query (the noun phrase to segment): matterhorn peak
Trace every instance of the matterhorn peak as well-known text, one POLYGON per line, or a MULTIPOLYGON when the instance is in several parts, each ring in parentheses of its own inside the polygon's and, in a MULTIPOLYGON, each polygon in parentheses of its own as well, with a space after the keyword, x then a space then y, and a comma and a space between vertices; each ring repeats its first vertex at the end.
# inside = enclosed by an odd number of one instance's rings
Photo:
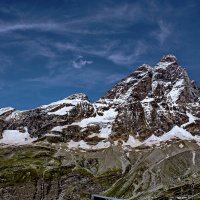
POLYGON ((173 62, 177 62, 177 60, 176 56, 172 55, 173 54, 170 54, 163 56, 160 61, 161 62, 171 62, 169 63, 173 62))
POLYGON ((161 61, 157 63, 154 69, 157 71, 164 71, 162 70, 167 71, 171 74, 172 71, 183 71, 183 67, 182 69, 177 62, 177 58, 173 55, 169 55, 171 54, 163 56, 160 60, 161 61))

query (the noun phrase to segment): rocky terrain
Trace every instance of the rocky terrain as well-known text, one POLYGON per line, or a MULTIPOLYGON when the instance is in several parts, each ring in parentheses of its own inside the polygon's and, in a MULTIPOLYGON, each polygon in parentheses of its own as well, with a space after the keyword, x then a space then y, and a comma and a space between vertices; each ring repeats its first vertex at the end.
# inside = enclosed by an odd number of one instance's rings
POLYGON ((13 200, 26 200, 30 199, 41 200, 56 200, 88 200, 95 193, 127 199, 155 199, 164 198, 168 199, 182 189, 189 194, 190 190, 190 185, 194 182, 196 186, 195 190, 196 194, 200 189, 198 185, 200 181, 200 152, 199 148, 200 140, 200 90, 194 81, 190 79, 185 69, 180 66, 175 56, 169 55, 163 57, 155 67, 144 64, 138 68, 129 76, 122 80, 104 96, 92 104, 86 95, 81 93, 72 95, 62 100, 27 111, 19 111, 10 107, 0 109, 0 199, 13 200))

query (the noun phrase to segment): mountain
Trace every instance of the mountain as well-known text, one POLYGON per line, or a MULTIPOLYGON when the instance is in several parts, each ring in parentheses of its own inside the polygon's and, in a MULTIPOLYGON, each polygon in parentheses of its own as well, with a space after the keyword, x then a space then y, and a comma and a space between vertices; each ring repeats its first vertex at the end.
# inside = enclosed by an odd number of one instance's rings
POLYGON ((0 195, 1 199, 71 199, 89 199, 91 194, 98 193, 124 198, 139 199, 153 199, 174 195, 176 190, 185 187, 185 191, 189 190, 187 185, 192 183, 195 179, 198 183, 200 172, 198 168, 200 162, 199 156, 200 132, 200 90, 195 82, 190 79, 185 69, 180 66, 175 56, 166 54, 154 67, 144 64, 136 69, 132 74, 122 80, 96 102, 91 103, 86 95, 81 93, 72 95, 62 100, 30 110, 20 111, 10 107, 0 109, 0 142, 1 146, 0 177, 0 195))

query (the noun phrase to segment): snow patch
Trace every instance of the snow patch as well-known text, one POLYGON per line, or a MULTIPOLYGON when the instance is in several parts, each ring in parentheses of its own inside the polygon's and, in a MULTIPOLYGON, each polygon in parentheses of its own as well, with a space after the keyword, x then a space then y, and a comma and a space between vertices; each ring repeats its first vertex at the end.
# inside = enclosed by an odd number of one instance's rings
POLYGON ((75 107, 73 106, 67 106, 69 107, 64 107, 56 111, 52 112, 48 112, 48 114, 53 115, 65 115, 75 107))
POLYGON ((193 137, 192 134, 182 128, 178 127, 179 126, 174 126, 171 131, 170 131, 167 133, 166 133, 160 137, 161 141, 166 141, 177 138, 183 140, 192 140, 194 139, 194 135, 193 137))
MULTIPOLYGON (((194 140, 198 142, 200 142, 200 136, 194 136, 190 133, 182 128, 178 127, 179 126, 174 126, 170 131, 166 133, 159 137, 155 136, 156 135, 153 135, 143 142, 144 145, 150 146, 156 144, 160 144, 158 143, 169 141, 173 139, 187 140, 191 141, 189 140, 194 140)), ((180 144, 179 147, 181 148, 180 144)))
POLYGON ((87 137, 89 138, 98 137, 98 134, 96 133, 92 133, 92 134, 87 137))
POLYGON ((69 97, 65 98, 65 99, 54 102, 47 105, 44 105, 38 108, 45 109, 48 113, 50 115, 54 114, 55 115, 65 115, 70 111, 77 105, 84 102, 90 103, 86 100, 83 100, 79 98, 75 99, 68 99, 71 97, 69 97), (52 112, 50 111, 60 105, 65 105, 65 106, 56 111, 52 112))
POLYGON ((7 117, 6 118, 7 121, 11 119, 17 119, 15 120, 21 119, 19 118, 23 115, 21 114, 25 111, 17 111, 19 110, 13 112, 7 117))
POLYGON ((98 124, 100 127, 100 132, 98 136, 99 137, 104 138, 108 138, 111 133, 112 127, 112 121, 113 123, 115 119, 118 113, 118 112, 111 108, 110 110, 104 111, 103 116, 97 115, 94 117, 86 118, 79 122, 74 123, 71 125, 77 125, 83 128, 87 127, 88 126, 98 124))
POLYGON ((60 137, 60 135, 57 135, 52 133, 48 133, 43 136, 46 136, 49 137, 47 136, 52 137, 60 137))
POLYGON ((71 99, 65 98, 65 99, 50 103, 51 104, 41 106, 40 108, 44 109, 49 108, 51 108, 59 105, 66 104, 72 105, 75 106, 80 103, 83 102, 89 102, 87 100, 77 99, 71 99))
POLYGON ((96 145, 91 148, 94 149, 102 149, 107 148, 111 146, 111 144, 108 140, 107 142, 102 141, 100 142, 96 145))
POLYGON ((158 69, 162 69, 166 70, 167 67, 174 63, 175 62, 159 62, 155 67, 156 71, 158 69))
POLYGON ((59 132, 63 132, 62 131, 64 127, 65 126, 57 126, 53 128, 52 129, 51 131, 59 132))
MULTIPOLYGON (((194 140, 195 140, 200 143, 200 136, 194 136, 190 133, 182 128, 175 126, 168 132, 159 137, 155 136, 154 134, 152 135, 143 142, 141 142, 133 137, 134 136, 129 135, 129 138, 127 142, 123 142, 122 146, 129 146, 133 148, 134 148, 141 145, 149 146, 156 145, 160 145, 160 143, 172 140, 172 139, 189 140, 187 141, 194 140)), ((179 147, 182 148, 185 146, 182 144, 180 144, 179 147)), ((113 144, 117 145, 117 142, 113 144)), ((168 146, 170 146, 169 144, 168 146)))
POLYGON ((71 124, 74 125, 79 125, 81 127, 87 127, 89 125, 103 123, 110 123, 114 121, 118 113, 118 112, 111 108, 112 109, 108 109, 110 110, 104 112, 103 116, 98 115, 94 117, 86 118, 79 122, 71 124))
POLYGON ((187 123, 181 125, 182 129, 183 128, 192 123, 195 123, 196 120, 200 120, 199 118, 194 116, 190 113, 187 112, 186 115, 187 115, 189 119, 187 123))
POLYGON ((154 101, 156 99, 147 97, 140 102, 142 103, 149 103, 154 101))
POLYGON ((98 143, 95 145, 89 145, 83 140, 82 140, 78 142, 74 142, 72 139, 69 143, 68 141, 68 148, 71 149, 76 149, 91 150, 95 150, 102 149, 110 147, 111 143, 107 141, 107 142, 102 141, 98 143))
POLYGON ((128 78, 123 82, 128 83, 134 79, 133 77, 130 77, 128 78))
POLYGON ((181 143, 180 145, 179 143, 179 147, 182 148, 185 146, 181 143))
POLYGON ((31 138, 28 132, 27 128, 26 128, 24 133, 23 133, 18 130, 4 130, 2 134, 3 138, 1 140, 0 138, 0 142, 1 144, 16 145, 21 145, 30 144, 38 138, 31 138))
POLYGON ((167 94, 167 98, 171 100, 173 101, 171 102, 176 102, 178 99, 181 93, 184 89, 184 79, 181 79, 177 81, 173 86, 172 90, 167 94))
POLYGON ((121 146, 129 146, 133 148, 141 145, 141 142, 133 137, 132 135, 129 135, 129 137, 127 141, 128 142, 124 142, 123 140, 123 145, 121 146))
POLYGON ((0 115, 2 115, 7 112, 14 110, 14 108, 10 107, 4 107, 6 108, 1 108, 0 111, 0 115))

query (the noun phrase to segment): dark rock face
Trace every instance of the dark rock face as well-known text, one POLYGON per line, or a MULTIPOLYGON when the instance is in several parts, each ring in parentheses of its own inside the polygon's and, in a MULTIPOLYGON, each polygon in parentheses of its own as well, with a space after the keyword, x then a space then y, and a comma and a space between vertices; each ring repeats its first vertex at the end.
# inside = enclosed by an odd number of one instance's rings
POLYGON ((133 73, 128 77, 120 82, 111 90, 103 97, 100 99, 101 101, 105 99, 112 100, 116 99, 123 100, 123 96, 125 101, 126 94, 127 95, 129 95, 131 100, 141 100, 145 98, 151 88, 151 80, 153 73, 153 71, 151 67, 147 65, 143 65, 140 67, 133 73))
MULTIPOLYGON (((71 104, 59 104, 49 109, 45 110, 41 108, 36 109, 19 113, 17 116, 6 120, 7 124, 7 126, 5 122, 4 125, 4 129, 7 129, 16 130, 20 127, 27 127, 31 136, 34 137, 40 137, 45 134, 50 132, 51 129, 56 126, 60 126, 70 124, 76 121, 76 120, 80 120, 94 115, 94 107, 89 102, 85 101, 81 102, 81 100, 77 105, 73 107, 70 111, 64 115, 48 114, 48 112, 53 113, 60 110, 60 109, 71 106, 71 104)), ((70 100, 74 100, 72 99, 78 96, 75 95, 73 95, 69 97, 70 100)), ((86 96, 81 96, 81 98, 87 99, 86 96)), ((7 118, 3 117, 2 115, 2 120, 7 118)), ((3 129, 3 125, 0 124, 0 128, 1 126, 3 129)), ((14 110, 13 113, 15 112, 14 110)))
MULTIPOLYGON (((143 65, 136 70, 135 72, 125 79, 124 79, 105 95, 100 101, 106 101, 106 100, 112 104, 121 104, 117 106, 119 112, 113 126, 113 135, 118 135, 118 138, 123 133, 134 135, 139 135, 140 140, 143 140, 149 137, 152 133, 157 136, 161 135, 165 132, 171 130, 174 125, 180 126, 188 121, 188 117, 185 112, 190 112, 191 108, 191 104, 197 103, 197 107, 199 107, 199 89, 195 83, 189 79, 186 71, 178 65, 177 60, 175 56, 168 55, 163 57, 159 63, 153 68, 147 65, 143 65)), ((195 116, 199 113, 193 113, 195 116)), ((200 127, 196 129, 199 130, 200 127)))
POLYGON ((0 140, 2 137, 2 133, 7 124, 4 120, 0 119, 0 140))

